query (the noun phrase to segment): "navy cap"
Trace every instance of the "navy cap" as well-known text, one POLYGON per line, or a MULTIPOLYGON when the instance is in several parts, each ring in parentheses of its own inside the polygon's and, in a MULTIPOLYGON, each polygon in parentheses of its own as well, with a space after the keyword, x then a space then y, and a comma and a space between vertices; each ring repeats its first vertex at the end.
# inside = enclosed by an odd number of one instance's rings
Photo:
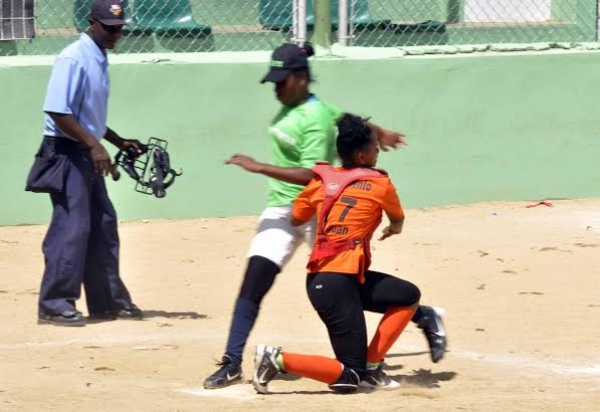
POLYGON ((273 52, 269 71, 261 81, 261 83, 270 82, 278 83, 284 80, 291 72, 309 68, 307 51, 295 44, 287 43, 279 47, 273 52))
POLYGON ((95 20, 105 25, 124 25, 126 24, 124 11, 122 7, 121 0, 94 0, 91 9, 89 17, 91 20, 95 20))

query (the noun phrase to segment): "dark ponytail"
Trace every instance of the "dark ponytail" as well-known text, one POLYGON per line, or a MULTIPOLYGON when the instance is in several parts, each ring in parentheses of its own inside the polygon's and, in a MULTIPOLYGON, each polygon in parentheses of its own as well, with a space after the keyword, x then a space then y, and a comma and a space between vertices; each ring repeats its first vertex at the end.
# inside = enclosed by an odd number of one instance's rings
POLYGON ((306 42, 302 48, 301 46, 301 49, 307 57, 308 58, 314 56, 315 52, 313 47, 311 43, 307 42, 306 42))
MULTIPOLYGON (((307 59, 314 55, 315 53, 314 49, 311 43, 307 42, 302 46, 302 47, 298 46, 300 49, 302 53, 306 55, 307 59)), ((308 67, 304 69, 295 70, 292 72, 296 75, 301 75, 299 74, 305 75, 308 80, 309 83, 315 82, 311 72, 310 67, 308 67)))

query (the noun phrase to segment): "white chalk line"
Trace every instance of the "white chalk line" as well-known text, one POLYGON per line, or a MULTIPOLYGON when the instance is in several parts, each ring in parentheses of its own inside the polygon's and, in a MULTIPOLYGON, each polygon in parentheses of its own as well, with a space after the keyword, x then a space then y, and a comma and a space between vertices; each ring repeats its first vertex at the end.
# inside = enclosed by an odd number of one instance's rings
POLYGON ((491 363, 516 369, 532 369, 560 375, 577 375, 586 376, 584 375, 600 376, 600 364, 582 365, 575 366, 564 363, 558 363, 545 361, 537 358, 514 355, 504 355, 486 354, 470 351, 453 349, 450 356, 456 356, 481 362, 491 363))
MULTIPOLYGON (((134 343, 138 345, 147 345, 161 343, 172 343, 176 341, 200 341, 204 339, 223 339, 224 333, 214 330, 197 333, 176 333, 139 336, 129 336, 111 337, 101 336, 52 341, 34 342, 35 341, 0 344, 0 350, 13 350, 82 345, 93 347, 111 346, 134 343)), ((507 368, 536 370, 540 372, 568 376, 600 376, 600 363, 591 363, 587 365, 574 365, 567 362, 558 362, 546 361, 538 358, 515 355, 486 354, 467 350, 451 348, 446 357, 455 357, 493 364, 507 368)), ((268 338, 272 341, 288 342, 323 343, 313 338, 300 338, 281 335, 268 338)), ((402 351, 423 351, 428 348, 421 346, 409 345, 401 343, 402 351)))
POLYGON ((234 399, 248 401, 254 400, 258 398, 258 396, 251 385, 237 384, 216 390, 196 389, 179 389, 175 391, 177 392, 194 396, 205 397, 234 399))

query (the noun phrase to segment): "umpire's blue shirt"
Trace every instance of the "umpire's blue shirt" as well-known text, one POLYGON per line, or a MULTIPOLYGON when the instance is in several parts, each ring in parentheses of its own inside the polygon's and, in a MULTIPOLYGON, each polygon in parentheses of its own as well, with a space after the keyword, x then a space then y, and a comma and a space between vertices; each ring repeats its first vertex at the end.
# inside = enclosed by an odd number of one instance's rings
POLYGON ((106 54, 102 51, 86 33, 82 33, 79 40, 66 47, 58 56, 53 67, 47 90, 44 106, 45 118, 44 136, 68 137, 55 123, 47 113, 52 112, 64 114, 72 114, 86 130, 99 140, 105 135, 107 128, 107 111, 109 91, 108 62, 106 54))

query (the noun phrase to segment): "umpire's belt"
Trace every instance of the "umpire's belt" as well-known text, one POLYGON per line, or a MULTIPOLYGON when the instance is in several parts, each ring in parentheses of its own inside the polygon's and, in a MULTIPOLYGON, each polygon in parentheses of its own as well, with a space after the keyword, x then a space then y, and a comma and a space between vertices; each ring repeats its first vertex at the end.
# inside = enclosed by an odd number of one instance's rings
POLYGON ((88 151, 89 149, 84 145, 70 138, 64 137, 48 136, 44 136, 44 140, 47 145, 54 148, 55 153, 63 153, 61 154, 73 153, 81 151, 88 151))

